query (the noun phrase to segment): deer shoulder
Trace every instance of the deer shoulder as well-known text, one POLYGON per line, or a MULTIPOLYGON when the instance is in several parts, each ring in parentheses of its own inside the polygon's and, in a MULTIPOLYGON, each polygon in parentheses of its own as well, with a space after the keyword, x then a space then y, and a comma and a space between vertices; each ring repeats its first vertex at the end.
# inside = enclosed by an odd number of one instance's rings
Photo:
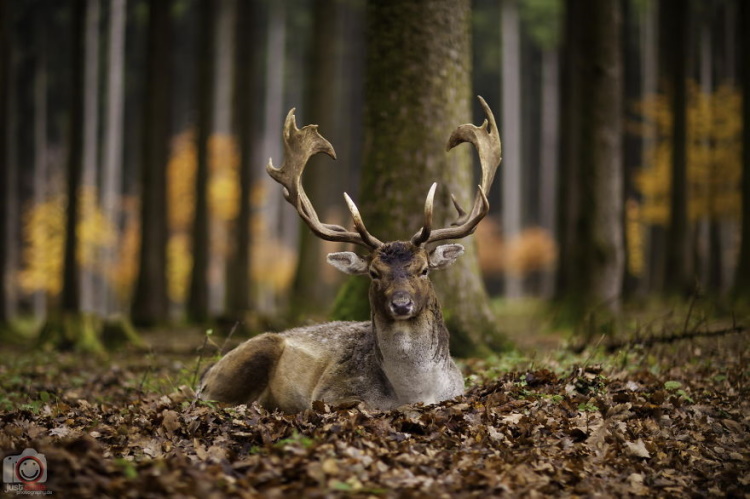
POLYGON ((310 408, 314 400, 321 400, 334 405, 356 401, 377 409, 388 409, 411 403, 435 403, 462 394, 464 387, 462 374, 450 356, 449 335, 429 273, 447 268, 464 252, 463 246, 455 243, 436 245, 440 241, 467 237, 490 209, 486 195, 500 161, 500 141, 494 117, 484 100, 479 98, 488 118, 482 126, 460 125, 447 142, 449 149, 463 142, 473 143, 478 152, 482 169, 482 178, 471 211, 467 213, 453 200, 459 216, 452 226, 434 229, 431 225, 436 183, 431 186, 425 202, 424 225, 409 241, 382 242, 368 231, 353 200, 344 195, 354 222, 354 231, 321 222, 302 186, 301 174, 309 158, 320 151, 335 158, 333 147, 318 133, 316 124, 297 129, 293 109, 288 113, 283 132, 285 155, 281 168, 276 168, 269 162, 267 172, 283 186, 285 199, 296 208, 301 218, 317 236, 325 240, 352 243, 365 249, 365 253, 343 252, 329 254, 326 261, 344 273, 370 277, 369 297, 372 318, 370 322, 336 322, 260 335, 245 342, 219 360, 203 377, 199 393, 202 398, 237 404, 257 402, 266 408, 294 412, 310 408))

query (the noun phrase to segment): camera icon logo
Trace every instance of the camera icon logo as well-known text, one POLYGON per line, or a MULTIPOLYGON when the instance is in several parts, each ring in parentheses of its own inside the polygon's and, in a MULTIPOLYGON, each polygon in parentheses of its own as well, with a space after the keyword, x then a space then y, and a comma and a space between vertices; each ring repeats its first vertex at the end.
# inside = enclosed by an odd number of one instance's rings
POLYGON ((3 481, 7 484, 26 484, 43 483, 47 481, 47 463, 45 455, 37 452, 34 448, 26 448, 20 455, 10 455, 4 458, 3 463, 3 481))

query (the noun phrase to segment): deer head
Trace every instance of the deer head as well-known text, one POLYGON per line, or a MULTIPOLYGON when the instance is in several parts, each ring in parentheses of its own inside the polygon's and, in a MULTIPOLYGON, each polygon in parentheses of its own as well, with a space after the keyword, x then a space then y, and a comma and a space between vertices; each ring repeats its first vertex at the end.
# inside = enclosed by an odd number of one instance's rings
POLYGON ((297 128, 293 109, 287 114, 283 132, 285 155, 281 168, 275 168, 270 160, 266 168, 271 177, 283 186, 285 199, 294 207, 313 233, 324 240, 351 243, 365 248, 369 251, 364 257, 349 251, 328 254, 327 261, 342 272, 353 275, 369 275, 371 279, 370 298, 372 311, 396 321, 411 319, 419 315, 435 296, 428 276, 430 271, 444 268, 452 264, 465 250, 460 244, 446 244, 432 248, 436 242, 463 238, 473 233, 479 223, 487 214, 489 205, 486 195, 501 160, 501 144, 494 116, 485 101, 478 97, 487 117, 480 127, 469 124, 460 125, 449 137, 446 152, 464 142, 472 143, 477 150, 481 162, 482 179, 477 191, 471 211, 466 213, 452 194, 451 198, 459 217, 450 227, 433 229, 432 224, 434 199, 437 183, 431 185, 425 201, 423 227, 408 241, 382 242, 368 232, 356 205, 345 192, 344 197, 354 223, 354 232, 339 226, 321 222, 301 184, 301 176, 308 159, 318 153, 324 153, 335 159, 336 155, 332 146, 317 130, 317 125, 306 125, 301 130, 297 128))

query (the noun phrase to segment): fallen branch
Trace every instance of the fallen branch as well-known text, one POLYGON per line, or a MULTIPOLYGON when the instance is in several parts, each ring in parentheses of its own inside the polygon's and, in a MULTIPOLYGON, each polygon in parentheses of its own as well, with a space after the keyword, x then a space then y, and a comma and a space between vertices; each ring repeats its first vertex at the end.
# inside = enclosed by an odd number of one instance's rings
MULTIPOLYGON (((612 353, 625 348, 631 348, 635 346, 650 347, 659 344, 668 344, 683 340, 710 337, 716 337, 736 333, 743 333, 748 331, 744 326, 733 326, 733 327, 715 330, 709 330, 685 332, 670 334, 666 335, 632 338, 626 340, 612 341, 605 344, 604 348, 607 353, 612 353)), ((570 346, 570 350, 575 353, 581 353, 589 346, 584 344, 570 346)))

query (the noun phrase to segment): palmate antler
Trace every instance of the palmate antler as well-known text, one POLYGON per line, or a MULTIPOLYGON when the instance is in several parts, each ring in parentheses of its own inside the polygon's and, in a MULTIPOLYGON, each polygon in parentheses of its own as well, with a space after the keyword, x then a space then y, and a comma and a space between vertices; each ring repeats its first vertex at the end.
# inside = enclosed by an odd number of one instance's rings
POLYGON ((489 210, 489 203, 486 195, 492 183, 497 169, 501 161, 501 143, 495 119, 491 110, 483 98, 478 96, 479 100, 486 115, 484 123, 479 127, 469 124, 460 125, 450 136, 446 149, 448 151, 460 144, 466 142, 472 143, 478 151, 482 173, 482 180, 477 192, 471 212, 467 214, 461 207, 453 195, 450 196, 458 213, 458 219, 449 227, 432 230, 432 224, 434 197, 437 184, 432 185, 426 198, 424 214, 425 218, 424 225, 412 238, 412 243, 418 246, 448 239, 460 239, 473 233, 481 220, 485 217, 489 210))
POLYGON ((364 224, 358 209, 347 193, 343 193, 354 222, 356 232, 352 232, 338 225, 322 223, 305 192, 301 183, 301 176, 309 158, 318 153, 324 153, 336 160, 336 154, 332 145, 317 131, 318 125, 308 125, 299 130, 296 125, 295 109, 291 108, 286 118, 283 131, 284 157, 281 168, 275 168, 270 159, 266 167, 268 174, 284 187, 284 197, 294 207, 313 233, 324 240, 357 244, 371 250, 380 247, 383 243, 369 233, 364 224))
MULTIPOLYGON (((308 125, 298 130, 293 107, 286 117, 283 131, 284 159, 280 168, 275 168, 270 159, 266 169, 270 176, 284 187, 284 197, 297 211, 303 220, 318 237, 329 241, 353 243, 374 250, 384 244, 367 231, 358 209, 349 196, 343 193, 353 219, 356 232, 349 231, 343 227, 321 222, 301 184, 301 176, 309 158, 318 153, 324 153, 336 160, 336 155, 332 145, 317 131, 318 125, 308 125)), ((419 246, 442 240, 463 238, 473 233, 479 222, 488 214, 489 204, 486 196, 501 160, 501 144, 494 116, 484 99, 480 95, 479 99, 487 118, 479 128, 471 124, 460 125, 450 136, 447 146, 447 151, 464 142, 472 142, 478 151, 482 172, 482 180, 477 192, 471 212, 466 214, 452 194, 451 198, 459 216, 452 226, 433 230, 432 225, 434 199, 437 183, 433 183, 426 198, 424 213, 424 226, 410 239, 414 245, 419 246)))

